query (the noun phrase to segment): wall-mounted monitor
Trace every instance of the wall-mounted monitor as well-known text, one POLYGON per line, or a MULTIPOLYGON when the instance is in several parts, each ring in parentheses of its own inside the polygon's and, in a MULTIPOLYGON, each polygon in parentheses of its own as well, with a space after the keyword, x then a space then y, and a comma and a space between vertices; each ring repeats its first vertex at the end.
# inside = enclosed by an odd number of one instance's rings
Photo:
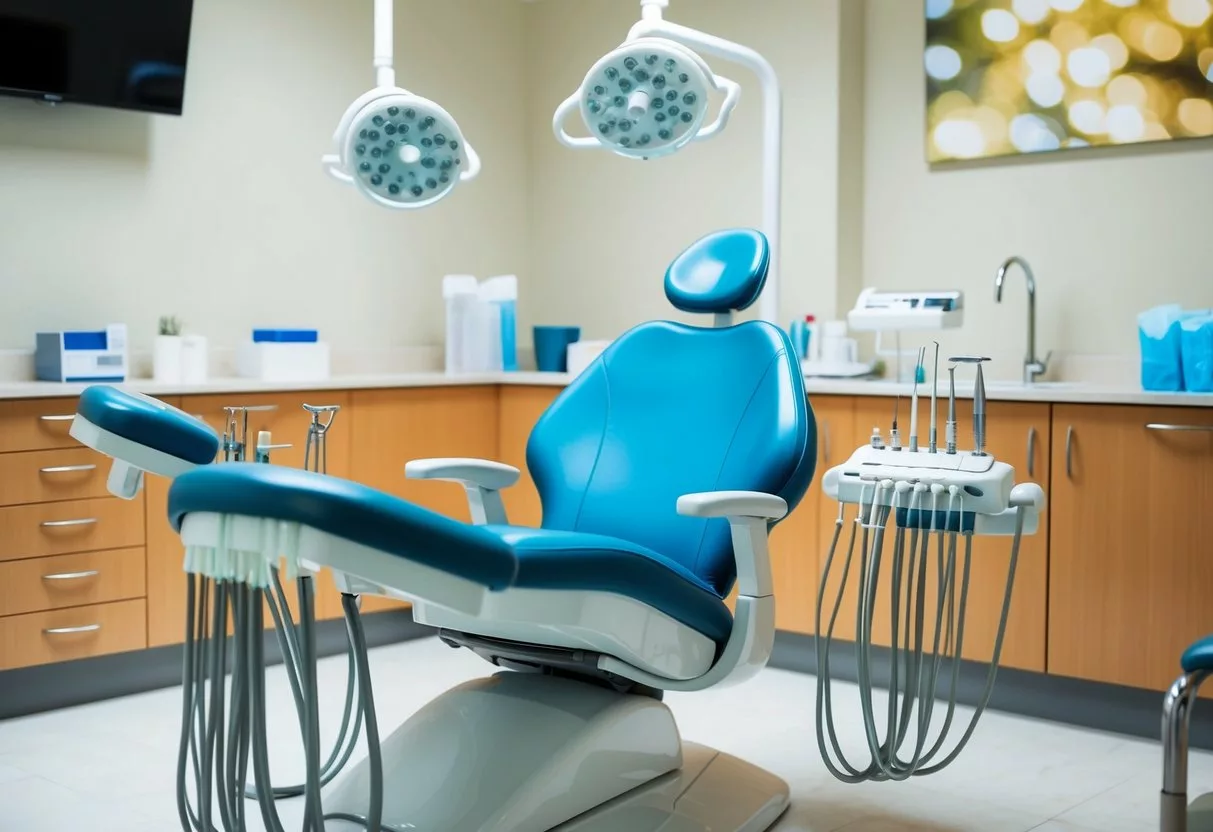
POLYGON ((76 103, 178 115, 182 113, 193 0, 0 0, 0 94, 26 97, 54 103, 76 103))

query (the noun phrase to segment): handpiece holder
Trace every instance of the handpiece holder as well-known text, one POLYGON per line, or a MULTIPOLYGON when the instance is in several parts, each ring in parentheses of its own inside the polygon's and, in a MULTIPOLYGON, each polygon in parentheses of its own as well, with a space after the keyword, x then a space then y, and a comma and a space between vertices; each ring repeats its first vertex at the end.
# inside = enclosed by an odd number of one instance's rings
POLYGON ((1006 536, 1015 534, 1017 512, 1024 510, 1023 534, 1034 534, 1039 528, 1039 516, 1046 506, 1044 490, 1035 483, 1014 484, 1014 467, 987 454, 981 456, 965 451, 949 455, 924 451, 893 450, 865 445, 859 447, 846 462, 827 471, 823 479, 823 489, 828 496, 843 503, 870 506, 874 503, 898 509, 915 509, 942 514, 962 514, 975 535, 1006 536), (897 483, 925 484, 929 487, 941 486, 943 491, 937 496, 929 491, 915 502, 913 497, 899 492, 897 483))

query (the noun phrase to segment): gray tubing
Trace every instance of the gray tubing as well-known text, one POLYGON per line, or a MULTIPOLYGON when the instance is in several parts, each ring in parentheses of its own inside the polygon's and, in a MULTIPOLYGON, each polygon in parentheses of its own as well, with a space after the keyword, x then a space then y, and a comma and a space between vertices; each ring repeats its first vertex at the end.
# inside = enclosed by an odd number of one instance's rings
POLYGON ((962 738, 940 762, 933 762, 947 739, 954 719, 963 649, 972 553, 972 532, 964 532, 965 544, 959 600, 956 585, 956 532, 948 532, 947 558, 944 554, 944 530, 911 531, 909 561, 897 553, 905 543, 904 528, 895 531, 891 590, 892 596, 890 696, 885 740, 882 744, 876 732, 871 683, 872 617, 878 596, 881 555, 890 508, 861 503, 855 523, 863 527, 859 568, 859 601, 856 613, 857 678, 870 757, 869 766, 860 769, 845 759, 834 726, 830 669, 830 647, 853 559, 857 530, 853 524, 841 581, 827 628, 821 627, 826 589, 837 551, 843 517, 840 512, 818 590, 815 639, 818 664, 817 741, 825 765, 837 779, 853 784, 867 780, 899 780, 938 772, 955 760, 970 740, 992 694, 1008 619, 1024 519, 1023 509, 1018 510, 1006 586, 991 662, 982 694, 962 738), (924 644, 930 531, 938 534, 936 559, 935 628, 927 658, 924 644), (947 710, 937 736, 925 752, 936 704, 935 693, 943 660, 952 661, 947 710), (906 739, 916 700, 918 704, 917 735, 913 756, 907 761, 897 752, 906 739), (899 633, 904 588, 904 632, 899 633), (904 681, 900 677, 902 654, 906 663, 904 681))

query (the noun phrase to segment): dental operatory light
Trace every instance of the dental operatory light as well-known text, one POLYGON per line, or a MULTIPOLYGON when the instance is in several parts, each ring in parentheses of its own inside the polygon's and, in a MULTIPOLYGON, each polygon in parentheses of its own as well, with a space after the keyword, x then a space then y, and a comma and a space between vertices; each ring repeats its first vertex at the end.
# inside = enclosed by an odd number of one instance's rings
POLYGON ((741 94, 738 83, 715 74, 695 49, 750 67, 760 80, 764 103, 763 231, 770 245, 770 266, 759 304, 761 318, 775 323, 778 318, 778 272, 782 112, 778 80, 772 65, 754 50, 663 19, 668 0, 641 0, 642 16, 621 45, 595 62, 576 91, 558 106, 553 116, 553 129, 559 141, 572 149, 603 148, 630 159, 651 159, 671 154, 692 142, 711 138, 725 128, 741 94), (590 136, 571 136, 563 125, 574 110, 579 111, 590 136), (714 93, 725 96, 716 117, 707 123, 709 101, 714 93))
POLYGON ((332 137, 336 152, 321 157, 327 171, 338 180, 353 185, 376 204, 392 209, 416 209, 428 206, 448 195, 458 183, 472 179, 480 172, 480 159, 465 139, 453 117, 442 106, 396 85, 393 63, 393 0, 374 0, 374 62, 377 86, 359 97, 347 108, 332 137))

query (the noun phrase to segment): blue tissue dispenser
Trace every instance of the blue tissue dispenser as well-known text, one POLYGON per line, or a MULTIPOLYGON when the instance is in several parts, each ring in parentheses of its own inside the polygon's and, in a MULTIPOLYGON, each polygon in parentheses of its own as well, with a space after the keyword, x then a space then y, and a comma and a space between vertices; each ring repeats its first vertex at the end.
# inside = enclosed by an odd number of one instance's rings
POLYGON ((127 329, 125 324, 116 324, 99 331, 36 332, 35 357, 35 375, 39 381, 65 382, 125 382, 128 372, 127 329))
POLYGON ((1181 322, 1183 311, 1180 305, 1165 305, 1148 310, 1138 315, 1139 338, 1141 357, 1141 383, 1144 390, 1162 392, 1180 392, 1185 389, 1181 354, 1181 322))
POLYGON ((1202 314, 1185 318, 1180 325, 1183 382, 1187 391, 1195 393, 1213 393, 1213 315, 1202 314))

